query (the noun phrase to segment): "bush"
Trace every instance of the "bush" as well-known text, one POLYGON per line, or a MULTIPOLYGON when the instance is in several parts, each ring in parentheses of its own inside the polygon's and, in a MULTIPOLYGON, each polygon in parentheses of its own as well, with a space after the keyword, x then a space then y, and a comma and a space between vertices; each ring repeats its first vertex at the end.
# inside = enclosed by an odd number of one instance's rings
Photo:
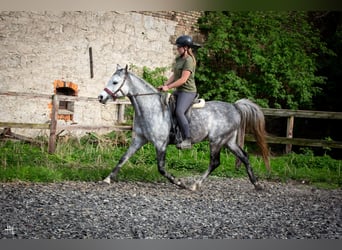
POLYGON ((233 102, 241 98, 249 98, 263 107, 296 109, 301 108, 311 108, 313 97, 319 93, 326 79, 316 75, 318 54, 331 53, 321 41, 319 32, 310 25, 307 12, 252 11, 248 12, 207 12, 199 21, 199 28, 207 38, 203 46, 197 52, 198 65, 196 75, 196 79, 199 91, 204 98, 233 102))

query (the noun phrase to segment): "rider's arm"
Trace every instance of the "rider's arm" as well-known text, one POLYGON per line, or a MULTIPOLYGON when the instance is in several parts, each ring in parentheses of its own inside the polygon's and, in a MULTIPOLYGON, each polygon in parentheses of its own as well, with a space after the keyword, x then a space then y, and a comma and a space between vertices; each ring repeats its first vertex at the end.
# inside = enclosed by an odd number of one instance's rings
POLYGON ((171 84, 174 80, 174 74, 172 74, 169 78, 164 84, 164 86, 171 84))
POLYGON ((191 74, 191 71, 185 70, 183 70, 182 73, 181 77, 176 81, 169 83, 167 85, 169 89, 176 88, 182 85, 187 81, 191 74))

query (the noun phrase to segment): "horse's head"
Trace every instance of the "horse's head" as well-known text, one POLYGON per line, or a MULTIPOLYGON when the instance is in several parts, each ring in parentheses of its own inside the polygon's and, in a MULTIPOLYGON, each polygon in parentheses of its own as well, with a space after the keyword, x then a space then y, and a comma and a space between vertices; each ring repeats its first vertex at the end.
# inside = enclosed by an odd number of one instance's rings
POLYGON ((115 72, 110 79, 107 84, 103 91, 102 91, 98 97, 99 103, 100 101, 103 105, 104 104, 111 98, 115 101, 118 97, 122 97, 126 95, 125 94, 122 89, 124 85, 127 78, 128 72, 128 67, 122 68, 118 65, 117 64, 117 68, 115 72))

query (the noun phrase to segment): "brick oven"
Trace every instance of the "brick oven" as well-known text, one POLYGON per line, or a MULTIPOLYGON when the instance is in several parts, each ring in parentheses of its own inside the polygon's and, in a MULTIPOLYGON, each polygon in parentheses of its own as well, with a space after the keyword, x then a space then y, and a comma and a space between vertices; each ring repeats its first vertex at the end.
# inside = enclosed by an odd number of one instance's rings
MULTIPOLYGON (((74 96, 78 96, 78 85, 74 83, 60 80, 55 80, 53 84, 54 84, 54 93, 58 95, 74 96)), ((58 120, 70 121, 73 121, 74 113, 74 101, 67 101, 61 100, 59 101, 58 120)), ((51 104, 50 108, 51 106, 52 108, 52 102, 51 104)))

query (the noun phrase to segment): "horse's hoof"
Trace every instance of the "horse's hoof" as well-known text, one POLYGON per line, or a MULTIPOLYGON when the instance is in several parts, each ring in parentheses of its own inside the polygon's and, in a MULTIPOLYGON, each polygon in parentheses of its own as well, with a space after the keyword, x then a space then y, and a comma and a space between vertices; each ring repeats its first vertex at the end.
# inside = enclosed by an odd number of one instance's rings
POLYGON ((187 189, 187 187, 182 181, 178 179, 179 180, 174 181, 173 183, 179 187, 183 189, 187 189))
POLYGON ((183 189, 187 189, 187 187, 184 183, 180 182, 179 181, 177 185, 181 188, 183 189))
POLYGON ((200 184, 196 182, 189 188, 191 191, 196 191, 200 188, 200 184))
POLYGON ((263 188, 259 183, 255 183, 257 184, 254 184, 254 186, 257 191, 259 191, 263 190, 263 188))
POLYGON ((111 180, 110 177, 105 178, 102 182, 102 183, 111 184, 111 180))

